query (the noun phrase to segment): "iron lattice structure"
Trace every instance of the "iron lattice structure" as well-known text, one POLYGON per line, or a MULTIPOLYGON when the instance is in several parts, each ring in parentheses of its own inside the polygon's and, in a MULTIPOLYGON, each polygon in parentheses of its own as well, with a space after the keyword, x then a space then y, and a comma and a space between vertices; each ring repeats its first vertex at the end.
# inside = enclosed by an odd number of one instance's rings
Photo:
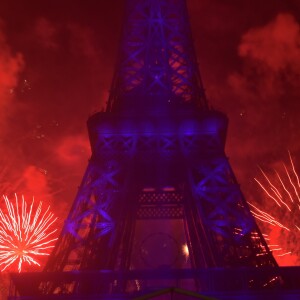
POLYGON ((127 109, 141 110, 157 108, 162 109, 163 105, 168 106, 183 102, 194 103, 202 109, 208 108, 194 50, 188 19, 187 9, 185 1, 175 0, 150 0, 146 1, 134 0, 127 0, 126 13, 126 21, 124 25, 123 36, 119 55, 118 66, 114 78, 107 108, 108 112, 127 109), (142 96, 143 101, 139 100, 142 96))
MULTIPOLYGON (((152 289, 175 286, 197 292, 206 291, 211 284, 205 283, 204 275, 220 268, 234 268, 239 267, 268 269, 260 275, 250 272, 244 282, 239 284, 239 275, 229 286, 233 289, 239 285, 256 288, 267 287, 279 281, 275 271, 277 265, 247 205, 224 151, 227 127, 227 117, 222 113, 209 109, 199 73, 192 41, 185 0, 128 0, 123 35, 119 57, 106 112, 94 114, 88 121, 92 155, 78 192, 59 239, 42 276, 36 277, 31 286, 36 296, 53 295, 78 299, 131 299, 152 289)), ((21 284, 22 279, 15 278, 19 294, 29 295, 28 287, 21 284)), ((223 276, 214 275, 217 281, 228 282, 223 276)))

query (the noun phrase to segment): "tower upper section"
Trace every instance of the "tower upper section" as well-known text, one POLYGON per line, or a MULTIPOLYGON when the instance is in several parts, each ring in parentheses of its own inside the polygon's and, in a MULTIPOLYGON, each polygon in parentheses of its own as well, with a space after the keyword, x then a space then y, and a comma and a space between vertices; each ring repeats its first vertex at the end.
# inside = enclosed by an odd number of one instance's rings
POLYGON ((175 108, 189 105, 203 110, 207 110, 207 103, 198 67, 192 40, 186 4, 186 0, 127 0, 125 19, 118 60, 107 108, 108 112, 128 110, 133 111, 165 110, 171 107, 175 108))

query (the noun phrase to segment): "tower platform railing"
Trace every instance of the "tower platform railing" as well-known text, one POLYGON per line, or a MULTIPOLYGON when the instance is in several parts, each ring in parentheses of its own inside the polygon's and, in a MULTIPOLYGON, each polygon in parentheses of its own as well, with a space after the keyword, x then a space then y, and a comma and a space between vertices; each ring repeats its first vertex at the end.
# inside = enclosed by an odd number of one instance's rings
POLYGON ((11 274, 12 281, 9 300, 68 299, 87 299, 139 299, 141 295, 153 292, 153 291, 172 287, 177 288, 188 289, 187 284, 196 279, 197 283, 197 293, 222 299, 240 299, 241 295, 254 296, 254 299, 300 299, 300 276, 300 267, 288 267, 268 268, 270 267, 248 268, 218 268, 191 270, 192 269, 171 269, 163 268, 152 270, 113 271, 107 270, 96 271, 66 272, 51 272, 11 274), (43 294, 43 289, 50 284, 59 282, 61 287, 65 284, 65 286, 70 286, 70 283, 77 286, 77 293, 69 294, 61 289, 59 293, 50 295, 43 294), (255 295, 258 291, 260 296, 266 298, 257 298, 255 295), (119 287, 126 286, 125 292, 119 287), (155 288, 155 282, 160 283, 155 288), (277 298, 272 298, 275 294, 277 298), (87 289, 89 293, 87 296, 87 289))

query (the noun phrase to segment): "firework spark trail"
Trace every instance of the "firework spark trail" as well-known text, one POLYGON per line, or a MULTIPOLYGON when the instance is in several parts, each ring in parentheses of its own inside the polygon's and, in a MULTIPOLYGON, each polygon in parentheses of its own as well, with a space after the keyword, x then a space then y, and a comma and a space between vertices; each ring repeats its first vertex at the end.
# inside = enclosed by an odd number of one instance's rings
POLYGON ((270 225, 274 226, 278 226, 282 228, 288 230, 286 231, 290 231, 290 229, 285 226, 275 219, 274 217, 267 213, 261 210, 254 205, 252 203, 248 202, 249 205, 255 209, 256 210, 251 210, 252 213, 255 217, 263 222, 269 223, 270 225))
MULTIPOLYGON (((277 188, 274 185, 262 169, 260 169, 265 178, 266 179, 270 186, 269 188, 273 191, 274 195, 275 196, 272 196, 258 179, 254 178, 260 186, 265 192, 268 196, 276 202, 279 207, 281 207, 280 203, 277 201, 278 200, 284 205, 286 206, 289 211, 291 211, 290 207, 288 206, 286 202, 284 202, 282 198, 283 198, 281 194, 277 188), (276 197, 277 199, 276 201, 276 197)), ((276 174, 276 171, 275 172, 276 174)))
POLYGON ((49 212, 50 207, 42 214, 42 202, 40 202, 34 214, 34 198, 29 208, 29 210, 23 195, 22 198, 22 203, 20 207, 17 195, 15 193, 15 203, 10 202, 7 196, 3 196, 6 205, 7 213, 4 213, 0 208, 0 266, 4 272, 4 270, 16 264, 18 265, 18 271, 21 272, 24 261, 30 265, 32 264, 40 266, 40 265, 36 257, 49 255, 49 249, 54 247, 53 242, 58 239, 53 237, 53 235, 58 229, 50 230, 50 228, 57 219, 55 218, 53 213, 49 212))
POLYGON ((279 207, 281 207, 281 205, 279 203, 267 190, 258 179, 254 178, 254 179, 260 186, 270 198, 274 200, 279 207))
MULTIPOLYGON (((299 176, 298 175, 295 169, 294 165, 290 152, 288 152, 289 154, 289 156, 292 168, 297 181, 298 187, 300 188, 299 176)), ((298 196, 298 193, 297 194, 298 196)))
MULTIPOLYGON (((262 210, 253 204, 248 202, 251 208, 251 211, 254 217, 262 222, 281 228, 292 234, 300 231, 300 226, 297 226, 297 216, 300 206, 300 180, 298 175, 290 152, 288 152, 290 164, 290 169, 283 163, 284 172, 280 174, 278 171, 274 170, 274 176, 269 176, 260 168, 259 168, 263 176, 265 183, 261 180, 254 178, 267 197, 276 203, 276 205, 272 214, 262 210), (278 211, 280 216, 276 219, 273 215, 277 213, 278 211), (286 212, 290 213, 287 218, 286 212)), ((276 256, 280 257, 293 254, 292 251, 286 250, 284 251, 280 245, 276 245, 277 248, 273 248, 275 245, 269 245, 271 251, 277 251, 276 256)), ((283 238, 288 239, 286 235, 283 238)))
MULTIPOLYGON (((288 189, 286 187, 278 172, 277 171, 275 172, 281 184, 285 191, 288 195, 292 203, 294 203, 293 197, 292 196, 288 189)), ((284 166, 285 170, 287 171, 285 164, 284 166)), ((289 175, 288 172, 287 174, 289 175)), ((290 208, 289 210, 291 211, 290 208)))

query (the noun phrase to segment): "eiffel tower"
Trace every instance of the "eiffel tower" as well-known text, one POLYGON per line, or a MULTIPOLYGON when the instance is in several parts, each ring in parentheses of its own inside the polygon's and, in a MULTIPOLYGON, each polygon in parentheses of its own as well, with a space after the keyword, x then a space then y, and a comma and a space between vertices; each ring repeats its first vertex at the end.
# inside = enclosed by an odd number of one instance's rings
POLYGON ((13 280, 16 288, 9 299, 168 299, 167 294, 172 293, 175 299, 200 299, 202 294, 209 296, 218 296, 222 299, 241 299, 239 294, 235 297, 229 292, 268 289, 282 285, 282 277, 276 262, 247 205, 224 151, 228 119, 224 114, 209 107, 200 75, 192 40, 187 8, 185 0, 127 0, 122 38, 115 72, 106 111, 95 114, 88 119, 88 130, 92 151, 92 155, 72 207, 56 244, 43 273, 13 275, 13 280))

